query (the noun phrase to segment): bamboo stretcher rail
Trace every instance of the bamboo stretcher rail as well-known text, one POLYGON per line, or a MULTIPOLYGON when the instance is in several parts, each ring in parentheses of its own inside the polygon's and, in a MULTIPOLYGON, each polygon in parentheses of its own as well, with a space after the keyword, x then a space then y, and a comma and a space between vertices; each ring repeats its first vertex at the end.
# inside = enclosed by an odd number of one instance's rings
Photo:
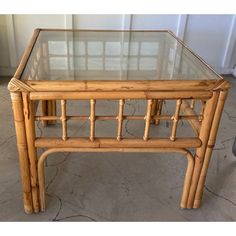
POLYGON ((148 80, 144 81, 136 80, 129 81, 125 80, 91 80, 90 81, 88 77, 86 80, 76 80, 60 81, 56 80, 46 81, 42 80, 32 81, 24 81, 24 83, 32 88, 32 91, 44 92, 48 92, 48 86, 51 92, 78 92, 76 91, 85 92, 100 92, 119 91, 123 92, 128 91, 137 91, 141 92, 146 91, 185 91, 210 91, 216 87, 220 83, 223 81, 213 80, 198 80, 194 81, 184 80, 179 81, 161 80, 148 80))
MULTIPOLYGON (((37 121, 52 120, 60 120, 61 117, 59 116, 35 116, 35 120, 37 121)), ((179 115, 179 119, 182 120, 182 119, 191 120, 200 120, 201 116, 199 115, 179 115)), ((136 115, 138 116, 122 116, 122 119, 125 120, 144 120, 144 116, 139 115, 141 116, 136 115)), ((89 116, 67 116, 67 120, 89 120, 89 116)), ((152 117, 156 120, 171 120, 172 116, 170 115, 156 115, 152 117)), ((117 118, 117 116, 96 116, 96 120, 116 120, 117 118)))
POLYGON ((212 92, 208 91, 171 91, 167 92, 157 91, 156 92, 152 91, 153 92, 147 91, 129 91, 124 92, 116 91, 111 91, 109 92, 54 92, 31 92, 30 95, 30 99, 33 100, 54 100, 65 99, 70 100, 89 99, 93 98, 94 99, 146 99, 159 99, 164 100, 173 99, 177 99, 181 97, 183 99, 208 99, 212 96, 212 92))
POLYGON ((187 150, 183 148, 147 148, 149 149, 144 148, 140 149, 134 148, 53 148, 46 151, 39 157, 38 168, 39 187, 40 189, 40 207, 41 211, 45 211, 45 181, 44 166, 44 162, 48 155, 57 152, 126 152, 158 152, 163 153, 170 152, 174 152, 182 154, 185 156, 188 162, 186 171, 185 176, 183 189, 181 201, 181 205, 180 203, 181 208, 186 208, 187 205, 187 201, 190 188, 191 178, 194 166, 194 160, 192 154, 187 150))
POLYGON ((47 148, 58 147, 89 147, 96 148, 103 147, 101 148, 118 147, 143 148, 148 147, 152 148, 153 147, 163 148, 164 147, 176 148, 177 147, 188 148, 192 148, 201 147, 202 143, 199 138, 176 138, 175 143, 168 138, 153 138, 146 141, 140 139, 130 138, 124 138, 119 141, 114 138, 102 138, 96 137, 92 143, 89 138, 69 138, 65 141, 59 138, 36 138, 35 143, 35 147, 43 147, 47 148))
POLYGON ((124 117, 123 119, 124 105, 125 101, 122 99, 120 99, 119 102, 119 111, 117 119, 118 119, 118 126, 117 135, 117 139, 119 142, 122 138, 122 127, 123 121, 124 117))

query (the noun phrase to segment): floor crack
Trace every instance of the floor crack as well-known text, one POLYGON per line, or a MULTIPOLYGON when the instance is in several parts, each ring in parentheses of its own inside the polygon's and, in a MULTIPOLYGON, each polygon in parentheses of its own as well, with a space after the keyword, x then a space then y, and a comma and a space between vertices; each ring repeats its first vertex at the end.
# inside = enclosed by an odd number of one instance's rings
MULTIPOLYGON (((126 134, 126 133, 133 137, 138 138, 138 137, 131 133, 128 128, 128 124, 130 120, 127 120, 125 124, 125 132, 124 137, 126 134)), ((131 116, 134 116, 136 112, 135 104, 127 103, 125 103, 133 108, 133 112, 132 112, 131 116)))
POLYGON ((228 118, 228 119, 232 121, 232 122, 236 122, 236 117, 235 116, 231 116, 225 109, 224 112, 227 116, 228 118), (234 121, 234 119, 235 119, 235 120, 234 121))
POLYGON ((229 199, 223 196, 218 194, 211 190, 205 185, 206 186, 204 186, 207 191, 215 196, 224 200, 230 203, 235 206, 236 206, 236 203, 229 199))
POLYGON ((73 215, 61 218, 54 220, 55 221, 63 221, 63 220, 77 217, 84 217, 90 219, 92 221, 96 222, 96 219, 93 218, 89 216, 81 214, 75 214, 77 215, 73 215))
POLYGON ((49 186, 53 183, 56 178, 58 174, 59 170, 57 166, 55 166, 56 170, 56 173, 55 174, 46 187, 46 192, 48 190, 49 186))
POLYGON ((56 214, 52 220, 53 221, 57 221, 57 218, 61 211, 62 207, 62 201, 60 197, 54 194, 54 195, 49 194, 47 193, 48 196, 53 198, 57 198, 59 201, 59 208, 56 214))

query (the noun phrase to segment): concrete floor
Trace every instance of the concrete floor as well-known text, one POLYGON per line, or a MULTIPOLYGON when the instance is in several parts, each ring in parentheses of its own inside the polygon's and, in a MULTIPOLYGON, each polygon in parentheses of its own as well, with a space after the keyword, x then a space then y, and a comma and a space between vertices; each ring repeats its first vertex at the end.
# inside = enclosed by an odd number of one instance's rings
MULTIPOLYGON (((53 154, 48 158, 46 170, 47 195, 46 199, 47 209, 43 213, 27 215, 23 210, 18 158, 17 153, 14 127, 9 94, 7 88, 8 78, 0 78, 0 134, 0 221, 7 221, 232 221, 236 220, 236 160, 231 151, 234 138, 236 134, 236 107, 235 103, 236 91, 236 79, 227 76, 232 85, 222 118, 218 134, 217 142, 209 170, 201 209, 194 210, 181 210, 179 205, 186 162, 182 156, 173 154, 150 154, 138 153, 134 154, 108 153, 87 153, 53 154)), ((49 127, 43 130, 38 123, 37 132, 49 135, 55 133, 61 126, 49 127)), ((86 133, 86 123, 76 124, 77 129, 73 128, 69 131, 73 134, 80 133, 86 133)), ((133 132, 131 123, 125 125, 127 135, 140 135, 133 132)), ((159 129, 166 130, 167 124, 160 124, 159 129)), ((100 130, 105 129, 102 124, 100 130)), ((135 113, 135 105, 132 112, 135 113)))

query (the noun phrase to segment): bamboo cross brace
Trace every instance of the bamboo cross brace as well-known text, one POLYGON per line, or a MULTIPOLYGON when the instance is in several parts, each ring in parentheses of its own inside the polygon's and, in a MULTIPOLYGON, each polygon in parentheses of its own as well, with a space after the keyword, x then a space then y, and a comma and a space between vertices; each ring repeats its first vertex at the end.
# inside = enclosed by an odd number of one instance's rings
POLYGON ((96 102, 95 99, 91 99, 90 102, 90 119, 89 117, 90 121, 90 140, 93 141, 94 141, 95 133, 95 106, 96 102))
POLYGON ((67 125, 66 110, 66 100, 61 100, 61 114, 62 130, 62 139, 65 141, 67 138, 67 125))
POLYGON ((148 99, 147 106, 146 116, 143 118, 146 120, 145 125, 144 134, 143 138, 146 142, 148 139, 148 138, 150 126, 151 115, 152 107, 153 100, 152 99, 148 99))
POLYGON ((181 98, 180 100, 179 98, 176 102, 176 110, 174 116, 172 117, 173 123, 172 130, 170 138, 170 140, 175 141, 176 137, 177 126, 179 118, 179 114, 182 102, 181 98))
POLYGON ((117 140, 120 141, 122 137, 122 131, 123 119, 124 103, 124 99, 120 99, 119 102, 119 113, 117 118, 118 120, 118 129, 117 134, 118 132, 117 136, 117 140))

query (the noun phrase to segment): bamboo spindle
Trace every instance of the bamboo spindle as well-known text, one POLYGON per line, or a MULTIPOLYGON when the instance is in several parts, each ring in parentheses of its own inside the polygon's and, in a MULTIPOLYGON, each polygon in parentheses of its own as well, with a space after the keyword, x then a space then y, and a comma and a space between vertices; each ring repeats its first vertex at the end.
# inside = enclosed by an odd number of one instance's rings
POLYGON ((218 101, 212 126, 208 142, 204 160, 201 172, 200 177, 195 195, 193 208, 199 208, 201 204, 201 202, 204 186, 206 178, 207 172, 211 158, 212 153, 214 145, 215 145, 216 137, 220 121, 221 116, 226 98, 227 98, 227 91, 221 91, 219 96, 219 100, 218 101))
POLYGON ((179 98, 176 102, 176 108, 175 115, 171 118, 173 121, 172 131, 171 133, 170 140, 174 141, 176 140, 176 136, 177 126, 179 119, 179 115, 182 102, 181 98, 180 100, 179 98))
POLYGON ((94 141, 95 133, 95 105, 96 101, 93 99, 91 99, 90 102, 90 140, 93 141, 94 141))
POLYGON ((197 100, 193 99, 192 98, 190 108, 193 109, 194 109, 195 105, 195 101, 197 100))
POLYGON ((219 91, 214 91, 212 96, 206 103, 200 130, 199 135, 199 137, 202 142, 202 146, 196 149, 195 158, 195 162, 193 174, 191 184, 188 200, 187 208, 191 209, 193 206, 196 191, 203 163, 208 140, 211 128, 214 115, 219 95, 219 91))
POLYGON ((154 124, 155 122, 154 116, 155 116, 157 112, 158 100, 157 99, 153 99, 152 107, 151 112, 151 116, 152 118, 150 122, 152 123, 150 124, 154 124))
POLYGON ((33 211, 33 205, 31 191, 30 169, 28 157, 27 146, 27 142, 26 137, 24 120, 23 107, 22 99, 21 94, 17 92, 18 93, 11 93, 12 107, 13 111, 14 119, 16 134, 17 146, 19 157, 20 168, 21 174, 21 179, 23 191, 23 195, 24 209, 26 213, 32 213, 33 211))
POLYGON ((34 102, 29 99, 29 93, 25 92, 22 93, 23 99, 23 106, 24 112, 25 126, 27 142, 28 150, 28 154, 30 163, 31 183, 32 194, 33 206, 34 212, 39 212, 40 207, 39 206, 39 191, 38 186, 37 165, 37 154, 36 149, 34 144, 36 139, 35 134, 35 123, 34 118, 33 103, 34 102))
MULTIPOLYGON (((47 100, 42 100, 42 108, 41 106, 42 112, 42 116, 47 116, 48 115, 47 112, 47 100)), ((47 126, 48 122, 47 120, 42 120, 42 124, 45 128, 47 126)))
POLYGON ((117 134, 118 132, 117 136, 117 140, 120 141, 122 138, 122 134, 123 120, 124 104, 124 99, 120 99, 119 102, 119 113, 117 119, 118 117, 118 129, 117 134))
POLYGON ((146 142, 148 139, 148 138, 150 126, 151 115, 152 105, 153 102, 152 99, 149 99, 147 103, 147 107, 146 116, 143 118, 146 120, 145 125, 144 134, 143 138, 146 142))
POLYGON ((64 140, 64 142, 67 138, 67 125, 66 110, 66 100, 61 100, 61 114, 62 130, 62 140, 64 140))
MULTIPOLYGON (((158 100, 157 104, 157 108, 156 115, 159 116, 161 115, 162 108, 163 104, 163 100, 158 100)), ((155 119, 155 124, 158 125, 160 123, 160 119, 155 119)))
MULTIPOLYGON (((50 116, 56 116, 56 100, 48 100, 47 103, 47 115, 50 116)), ((49 122, 48 120, 48 124, 56 124, 56 120, 50 120, 49 122)))

